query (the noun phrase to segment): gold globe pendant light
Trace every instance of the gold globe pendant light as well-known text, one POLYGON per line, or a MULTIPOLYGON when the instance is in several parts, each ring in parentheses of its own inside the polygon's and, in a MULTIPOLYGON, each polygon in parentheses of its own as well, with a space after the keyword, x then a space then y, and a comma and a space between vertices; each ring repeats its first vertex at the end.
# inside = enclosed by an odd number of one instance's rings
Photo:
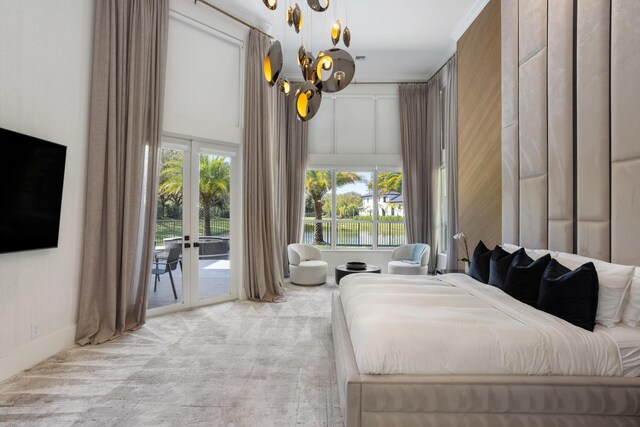
POLYGON ((277 7, 277 0, 263 0, 263 2, 268 9, 271 10, 275 10, 277 7))
POLYGON ((298 65, 301 66, 302 66, 306 57, 306 50, 304 46, 305 45, 301 45, 298 51, 297 57, 298 65))
POLYGON ((277 82, 276 84, 278 88, 284 95, 288 96, 290 93, 291 89, 291 85, 288 79, 280 77, 277 82))
POLYGON ((317 12, 323 12, 327 10, 329 6, 329 0, 307 0, 309 7, 313 10, 317 12))
POLYGON ((289 7, 287 8, 286 17, 286 21, 289 27, 291 27, 293 24, 293 7, 289 7))
POLYGON ((320 107, 322 98, 322 92, 311 82, 305 81, 297 91, 295 97, 295 102, 297 117, 303 121, 308 121, 316 115, 320 107))
POLYGON ((351 39, 351 34, 349 29, 348 26, 346 26, 343 32, 343 42, 346 47, 350 47, 351 39))
POLYGON ((266 56, 264 60, 263 72, 266 79, 270 86, 274 86, 282 70, 283 64, 282 46, 279 41, 274 41, 270 47, 266 56))
POLYGON ((302 12, 300 6, 296 3, 293 9, 292 15, 293 21, 293 25, 296 32, 296 33, 300 33, 302 26, 303 19, 302 16, 302 12))
POLYGON ((331 49, 319 52, 318 56, 313 65, 314 70, 317 74, 318 78, 316 82, 317 87, 323 92, 330 93, 334 93, 340 91, 350 84, 355 74, 355 63, 352 56, 346 51, 338 48, 331 49))
POLYGON ((315 84, 317 80, 317 76, 314 65, 314 58, 311 52, 307 51, 303 60, 300 66, 304 80, 309 81, 315 84))
POLYGON ((323 82, 328 80, 332 77, 333 64, 333 60, 331 56, 327 55, 319 55, 317 59, 314 63, 314 69, 318 79, 323 82))
POLYGON ((340 40, 341 34, 341 23, 339 19, 338 20, 337 18, 332 27, 331 34, 331 39, 334 46, 336 46, 340 40))

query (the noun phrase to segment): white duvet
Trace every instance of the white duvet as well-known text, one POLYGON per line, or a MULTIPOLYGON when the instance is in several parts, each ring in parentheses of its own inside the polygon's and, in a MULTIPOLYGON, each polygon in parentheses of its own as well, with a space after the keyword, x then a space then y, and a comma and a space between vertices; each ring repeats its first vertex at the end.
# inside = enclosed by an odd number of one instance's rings
POLYGON ((490 374, 501 375, 577 375, 620 376, 622 367, 618 349, 614 341, 604 333, 590 332, 515 300, 497 288, 483 284, 463 274, 452 274, 433 277, 391 276, 363 274, 346 276, 341 282, 339 291, 359 370, 363 374, 415 374, 438 375, 490 374))

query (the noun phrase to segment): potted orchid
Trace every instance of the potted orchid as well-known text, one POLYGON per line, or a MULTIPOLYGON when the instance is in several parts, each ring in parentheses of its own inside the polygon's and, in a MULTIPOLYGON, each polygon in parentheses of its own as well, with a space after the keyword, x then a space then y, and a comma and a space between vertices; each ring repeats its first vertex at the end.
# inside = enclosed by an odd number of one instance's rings
POLYGON ((463 244, 465 257, 458 259, 458 261, 460 261, 464 262, 465 268, 465 272, 467 273, 469 272, 470 264, 470 260, 466 235, 462 232, 459 232, 453 236, 454 240, 460 241, 459 242, 459 244, 463 244))

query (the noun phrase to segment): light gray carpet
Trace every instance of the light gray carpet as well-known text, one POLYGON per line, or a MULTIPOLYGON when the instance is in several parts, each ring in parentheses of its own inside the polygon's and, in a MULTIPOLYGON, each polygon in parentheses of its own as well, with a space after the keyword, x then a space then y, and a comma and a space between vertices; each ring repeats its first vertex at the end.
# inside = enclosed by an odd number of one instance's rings
POLYGON ((71 349, 55 356, 31 370, 0 384, 0 424, 51 426, 77 425, 118 426, 175 426, 179 425, 246 426, 343 426, 338 404, 330 324, 330 295, 337 287, 332 283, 319 287, 301 287, 286 285, 286 302, 275 304, 232 302, 150 319, 144 327, 116 341, 98 346, 71 349))

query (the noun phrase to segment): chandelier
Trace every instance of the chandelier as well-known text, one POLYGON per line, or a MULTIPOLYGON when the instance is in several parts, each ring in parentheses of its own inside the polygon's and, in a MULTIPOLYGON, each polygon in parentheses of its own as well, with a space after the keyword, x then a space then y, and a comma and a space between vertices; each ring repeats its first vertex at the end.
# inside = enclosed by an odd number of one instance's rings
MULTIPOLYGON (((340 20, 336 19, 329 31, 330 39, 333 47, 320 51, 316 57, 301 44, 297 54, 297 63, 304 80, 294 94, 295 106, 298 118, 303 121, 307 121, 314 117, 319 110, 322 99, 322 93, 334 93, 340 91, 349 85, 355 75, 355 63, 352 56, 345 50, 337 47, 341 40, 348 49, 351 42, 351 32, 346 24, 343 31, 340 20)), ((275 87, 287 96, 291 93, 291 85, 288 79, 281 75, 283 66, 282 44, 274 39, 264 60, 263 69, 265 78, 271 87, 275 87)), ((288 26, 293 28, 297 35, 303 28, 303 13, 298 3, 291 7, 287 7, 285 19, 288 26)), ((318 13, 325 13, 329 7, 329 0, 307 0, 307 4, 312 11, 318 13)), ((272 11, 277 9, 277 0, 262 0, 266 7, 272 11)))

